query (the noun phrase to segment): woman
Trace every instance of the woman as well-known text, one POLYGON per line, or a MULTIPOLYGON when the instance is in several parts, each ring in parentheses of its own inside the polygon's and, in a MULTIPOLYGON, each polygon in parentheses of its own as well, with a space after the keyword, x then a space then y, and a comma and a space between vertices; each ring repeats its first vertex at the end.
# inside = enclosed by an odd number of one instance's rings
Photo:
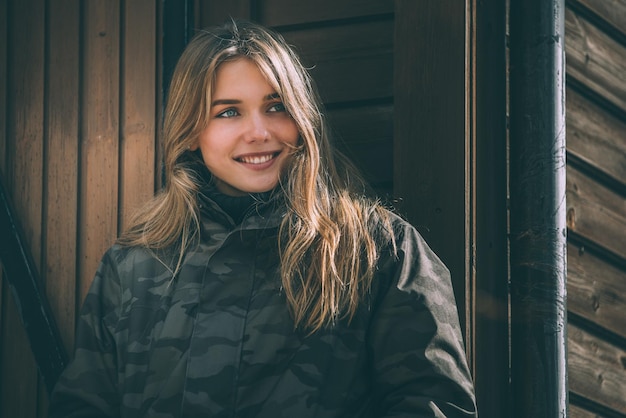
POLYGON ((198 417, 380 417, 385 416, 476 417, 472 382, 465 359, 456 306, 447 269, 410 225, 386 210, 376 201, 364 197, 364 186, 352 168, 331 147, 315 88, 296 55, 279 35, 249 22, 230 22, 223 27, 199 33, 185 49, 173 76, 164 123, 166 188, 138 214, 134 224, 104 256, 82 310, 78 328, 75 357, 58 382, 51 401, 50 417, 198 417))

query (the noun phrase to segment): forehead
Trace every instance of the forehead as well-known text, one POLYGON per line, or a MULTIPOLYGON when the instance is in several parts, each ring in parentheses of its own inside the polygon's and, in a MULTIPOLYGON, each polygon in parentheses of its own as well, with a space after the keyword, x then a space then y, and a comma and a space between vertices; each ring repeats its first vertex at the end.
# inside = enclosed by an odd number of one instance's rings
POLYGON ((220 64, 215 73, 214 86, 214 95, 239 93, 251 93, 261 91, 266 94, 275 90, 254 61, 244 57, 240 57, 235 59, 226 61, 220 64))

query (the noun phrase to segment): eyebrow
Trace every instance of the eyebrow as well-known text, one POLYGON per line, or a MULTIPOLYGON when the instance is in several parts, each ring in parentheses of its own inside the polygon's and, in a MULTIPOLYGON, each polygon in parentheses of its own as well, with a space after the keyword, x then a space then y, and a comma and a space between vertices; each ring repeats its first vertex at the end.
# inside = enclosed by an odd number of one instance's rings
MULTIPOLYGON (((228 105, 239 104, 243 101, 236 99, 218 99, 213 101, 211 105, 212 107, 220 105, 228 105)), ((277 93, 267 94, 263 99, 265 101, 269 101, 277 99, 280 99, 280 95, 277 93)))

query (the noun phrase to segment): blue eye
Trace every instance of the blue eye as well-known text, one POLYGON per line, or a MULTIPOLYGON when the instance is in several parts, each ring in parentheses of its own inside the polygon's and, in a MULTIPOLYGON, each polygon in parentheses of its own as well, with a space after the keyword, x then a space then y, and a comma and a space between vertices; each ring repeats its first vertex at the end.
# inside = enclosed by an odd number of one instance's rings
POLYGON ((285 106, 282 102, 278 102, 270 106, 271 107, 267 110, 270 112, 285 112, 286 110, 285 106))
POLYGON ((234 109, 230 108, 231 109, 227 109, 217 115, 217 117, 224 118, 231 118, 237 116, 238 116, 238 112, 234 109))

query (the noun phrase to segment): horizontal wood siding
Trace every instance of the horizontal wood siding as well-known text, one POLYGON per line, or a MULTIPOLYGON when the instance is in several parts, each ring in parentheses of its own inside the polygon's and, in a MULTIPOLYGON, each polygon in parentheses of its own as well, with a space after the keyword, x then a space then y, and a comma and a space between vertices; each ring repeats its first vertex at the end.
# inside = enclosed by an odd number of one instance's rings
POLYGON ((568 1, 568 4, 573 5, 579 5, 599 17, 603 21, 602 26, 604 31, 610 31, 614 29, 621 32, 622 34, 626 34, 626 1, 622 0, 579 0, 575 1, 568 1))
POLYGON ((626 328, 624 324, 624 308, 626 304, 626 282, 623 270, 604 260, 582 244, 569 243, 568 248, 568 307, 570 312, 611 332, 620 338, 626 339, 626 328))
POLYGON ((626 200, 603 185, 570 166, 567 171, 568 226, 569 230, 601 246, 621 258, 626 258, 626 208, 626 200))
POLYGON ((568 9, 565 14, 565 24, 567 40, 566 44, 567 58, 567 71, 569 76, 573 77, 612 103, 626 110, 626 83, 624 83, 624 74, 626 74, 626 47, 589 22, 583 17, 568 9))
POLYGON ((626 362, 626 351, 622 348, 606 341, 578 327, 571 323, 568 327, 568 364, 570 376, 569 385, 572 392, 583 395, 591 402, 599 404, 616 411, 626 411, 626 385, 624 385, 624 362, 626 362))
POLYGON ((572 417, 626 417, 626 278, 626 76, 626 1, 592 0, 567 1, 566 19, 567 89, 567 208, 568 240, 569 382, 572 417))
MULTIPOLYGON (((0 171, 8 188, 31 252, 36 263, 66 349, 72 351, 77 311, 90 284, 102 254, 128 222, 131 212, 154 193, 156 173, 157 80, 157 12, 159 2, 152 0, 97 0, 86 2, 75 0, 0 0, 0 171)), ((0 417, 45 417, 48 401, 12 296, 5 283, 0 292, 0 417)))
POLYGON ((569 418, 605 418, 595 413, 593 413, 578 407, 574 405, 570 405, 569 410, 569 418))
POLYGON ((584 162, 586 166, 609 177, 615 182, 623 182, 626 177, 626 123, 584 97, 574 89, 568 88, 566 104, 567 112, 567 148, 570 158, 574 157, 584 162))

